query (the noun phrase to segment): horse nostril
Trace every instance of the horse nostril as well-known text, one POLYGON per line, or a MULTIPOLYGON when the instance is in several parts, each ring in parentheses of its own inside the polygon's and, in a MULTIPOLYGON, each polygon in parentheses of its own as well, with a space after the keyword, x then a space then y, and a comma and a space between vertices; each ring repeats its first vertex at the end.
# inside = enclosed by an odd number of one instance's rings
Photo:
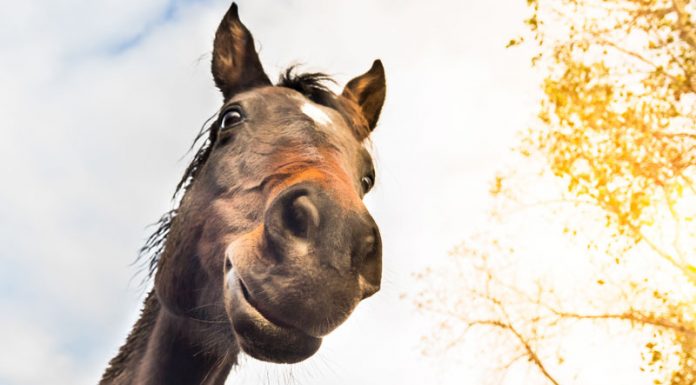
POLYGON ((296 186, 288 189, 276 197, 265 214, 264 225, 264 235, 271 254, 280 262, 289 254, 297 251, 298 242, 303 243, 316 235, 321 219, 320 211, 317 205, 317 192, 310 186, 296 186))
POLYGON ((374 250, 376 245, 376 237, 373 235, 368 235, 365 239, 365 246, 368 251, 367 255, 370 256, 368 255, 374 254, 374 250))
POLYGON ((376 259, 379 259, 381 255, 381 244, 379 232, 376 227, 372 227, 369 231, 369 235, 363 235, 355 246, 357 246, 353 254, 353 260, 352 262, 354 267, 359 268, 366 264, 368 264, 376 259))
POLYGON ((320 218, 318 209, 313 203, 307 195, 301 195, 293 200, 290 204, 286 206, 283 215, 283 219, 285 227, 288 230, 296 237, 305 239, 308 238, 309 229, 313 227, 318 227, 320 218))
POLYGON ((381 267, 382 246, 380 233, 376 225, 372 220, 372 224, 369 226, 368 235, 363 235, 362 240, 362 247, 357 260, 353 260, 354 268, 356 268, 359 274, 359 282, 363 299, 368 297, 378 291, 380 287, 382 265, 381 267))

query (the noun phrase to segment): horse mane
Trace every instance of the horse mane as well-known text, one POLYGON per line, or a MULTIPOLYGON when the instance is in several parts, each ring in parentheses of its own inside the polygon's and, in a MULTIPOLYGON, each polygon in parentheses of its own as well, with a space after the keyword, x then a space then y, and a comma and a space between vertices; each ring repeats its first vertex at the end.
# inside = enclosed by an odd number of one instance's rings
MULTIPOLYGON (((165 213, 153 225, 155 229, 147 239, 139 251, 135 263, 143 265, 140 270, 146 272, 143 283, 147 282, 154 276, 173 222, 177 214, 178 207, 181 198, 194 181, 202 167, 207 161, 216 139, 216 129, 218 112, 205 121, 202 126, 189 149, 190 152, 204 137, 206 138, 199 146, 191 162, 186 168, 175 189, 172 200, 176 202, 173 209, 165 213)), ((281 73, 277 86, 293 89, 301 93, 314 102, 341 111, 342 108, 334 93, 327 87, 327 83, 336 83, 331 77, 323 73, 318 72, 310 73, 298 73, 294 64, 281 73)))
MULTIPOLYGON (((120 348, 118 353, 109 363, 100 383, 110 383, 114 380, 123 375, 128 361, 132 359, 140 359, 138 355, 143 353, 147 338, 155 324, 160 307, 153 289, 146 298, 138 320, 128 336, 125 344, 120 348)), ((126 376, 134 374, 132 373, 125 373, 126 376)))
POLYGON ((194 148, 203 137, 207 137, 198 148, 191 162, 186 168, 182 176, 175 189, 172 199, 175 203, 175 207, 161 216, 158 221, 151 225, 156 228, 146 240, 144 245, 140 249, 135 262, 144 264, 139 271, 146 270, 146 275, 142 283, 146 283, 154 276, 172 224, 177 214, 181 198, 193 182, 210 155, 215 139, 215 130, 211 129, 216 125, 217 112, 205 121, 189 149, 189 153, 194 148))
POLYGON ((331 77, 323 73, 318 72, 312 73, 296 73, 296 66, 291 66, 282 72, 277 85, 295 90, 301 93, 314 102, 332 108, 337 108, 336 97, 334 93, 327 87, 327 83, 336 83, 331 77))

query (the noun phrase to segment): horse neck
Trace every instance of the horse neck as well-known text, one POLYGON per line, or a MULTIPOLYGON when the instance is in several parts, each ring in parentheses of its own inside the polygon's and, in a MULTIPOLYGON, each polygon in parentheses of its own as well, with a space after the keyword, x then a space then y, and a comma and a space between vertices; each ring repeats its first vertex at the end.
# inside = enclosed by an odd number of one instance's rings
POLYGON ((236 358, 237 352, 228 352, 222 354, 206 351, 191 340, 190 331, 198 328, 195 321, 175 316, 163 310, 153 289, 145 300, 141 315, 131 331, 125 343, 120 349, 118 355, 112 359, 99 385, 152 385, 156 384, 179 385, 223 385, 236 358))

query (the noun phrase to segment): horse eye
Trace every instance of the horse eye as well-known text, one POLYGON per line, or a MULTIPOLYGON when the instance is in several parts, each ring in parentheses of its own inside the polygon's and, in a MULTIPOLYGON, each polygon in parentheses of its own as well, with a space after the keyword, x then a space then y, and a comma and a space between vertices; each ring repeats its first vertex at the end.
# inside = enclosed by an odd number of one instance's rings
POLYGON ((374 184, 374 176, 367 175, 363 177, 362 176, 361 183, 362 189, 364 193, 366 193, 370 191, 374 184))
POLYGON ((228 129, 244 121, 244 116, 239 108, 232 108, 223 113, 220 123, 220 128, 224 130, 224 129, 228 129))

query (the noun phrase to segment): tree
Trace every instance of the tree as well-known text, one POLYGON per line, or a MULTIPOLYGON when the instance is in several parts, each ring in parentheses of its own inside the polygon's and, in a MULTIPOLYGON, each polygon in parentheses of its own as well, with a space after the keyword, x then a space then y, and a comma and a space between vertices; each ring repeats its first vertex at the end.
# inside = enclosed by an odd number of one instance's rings
MULTIPOLYGON (((526 21, 530 34, 510 41, 510 47, 530 40, 538 52, 531 61, 544 75, 537 125, 525 131, 518 150, 521 156, 541 163, 541 169, 562 188, 544 204, 529 201, 528 181, 513 176, 525 171, 519 168, 504 176, 496 176, 491 189, 499 222, 483 237, 489 241, 473 245, 469 241, 453 253, 464 267, 460 274, 468 274, 467 286, 456 294, 460 301, 451 305, 444 316, 464 326, 460 333, 479 326, 512 336, 513 348, 507 355, 509 363, 525 357, 549 383, 562 383, 548 368, 563 360, 552 346, 559 341, 550 334, 567 332, 567 325, 583 322, 598 326, 619 322, 632 330, 634 338, 642 339, 643 370, 655 383, 696 384, 696 121, 696 0, 528 0, 531 15, 526 21), (549 279, 515 280, 504 267, 505 263, 520 259, 512 245, 502 247, 500 228, 516 207, 553 207, 554 218, 569 239, 585 244, 587 262, 594 264, 593 276, 586 284, 594 288, 582 294, 560 293, 549 279), (596 233, 598 219, 603 232, 596 233)), ((428 293, 417 301, 420 306, 431 311, 442 307, 428 293)))
POLYGON ((527 21, 540 48, 536 61, 541 62, 548 74, 543 85, 545 96, 538 115, 543 127, 528 135, 528 151, 539 151, 547 157, 550 169, 558 177, 566 179, 569 193, 589 200, 606 211, 608 226, 623 236, 647 243, 663 258, 680 270, 696 285, 696 269, 692 259, 694 243, 683 244, 696 236, 694 226, 684 225, 694 219, 696 148, 696 26, 692 12, 696 2, 632 0, 600 1, 573 1, 551 2, 560 8, 536 1, 530 2, 534 13, 527 21), (653 240, 652 227, 663 212, 669 212, 676 227, 670 243, 653 240))

